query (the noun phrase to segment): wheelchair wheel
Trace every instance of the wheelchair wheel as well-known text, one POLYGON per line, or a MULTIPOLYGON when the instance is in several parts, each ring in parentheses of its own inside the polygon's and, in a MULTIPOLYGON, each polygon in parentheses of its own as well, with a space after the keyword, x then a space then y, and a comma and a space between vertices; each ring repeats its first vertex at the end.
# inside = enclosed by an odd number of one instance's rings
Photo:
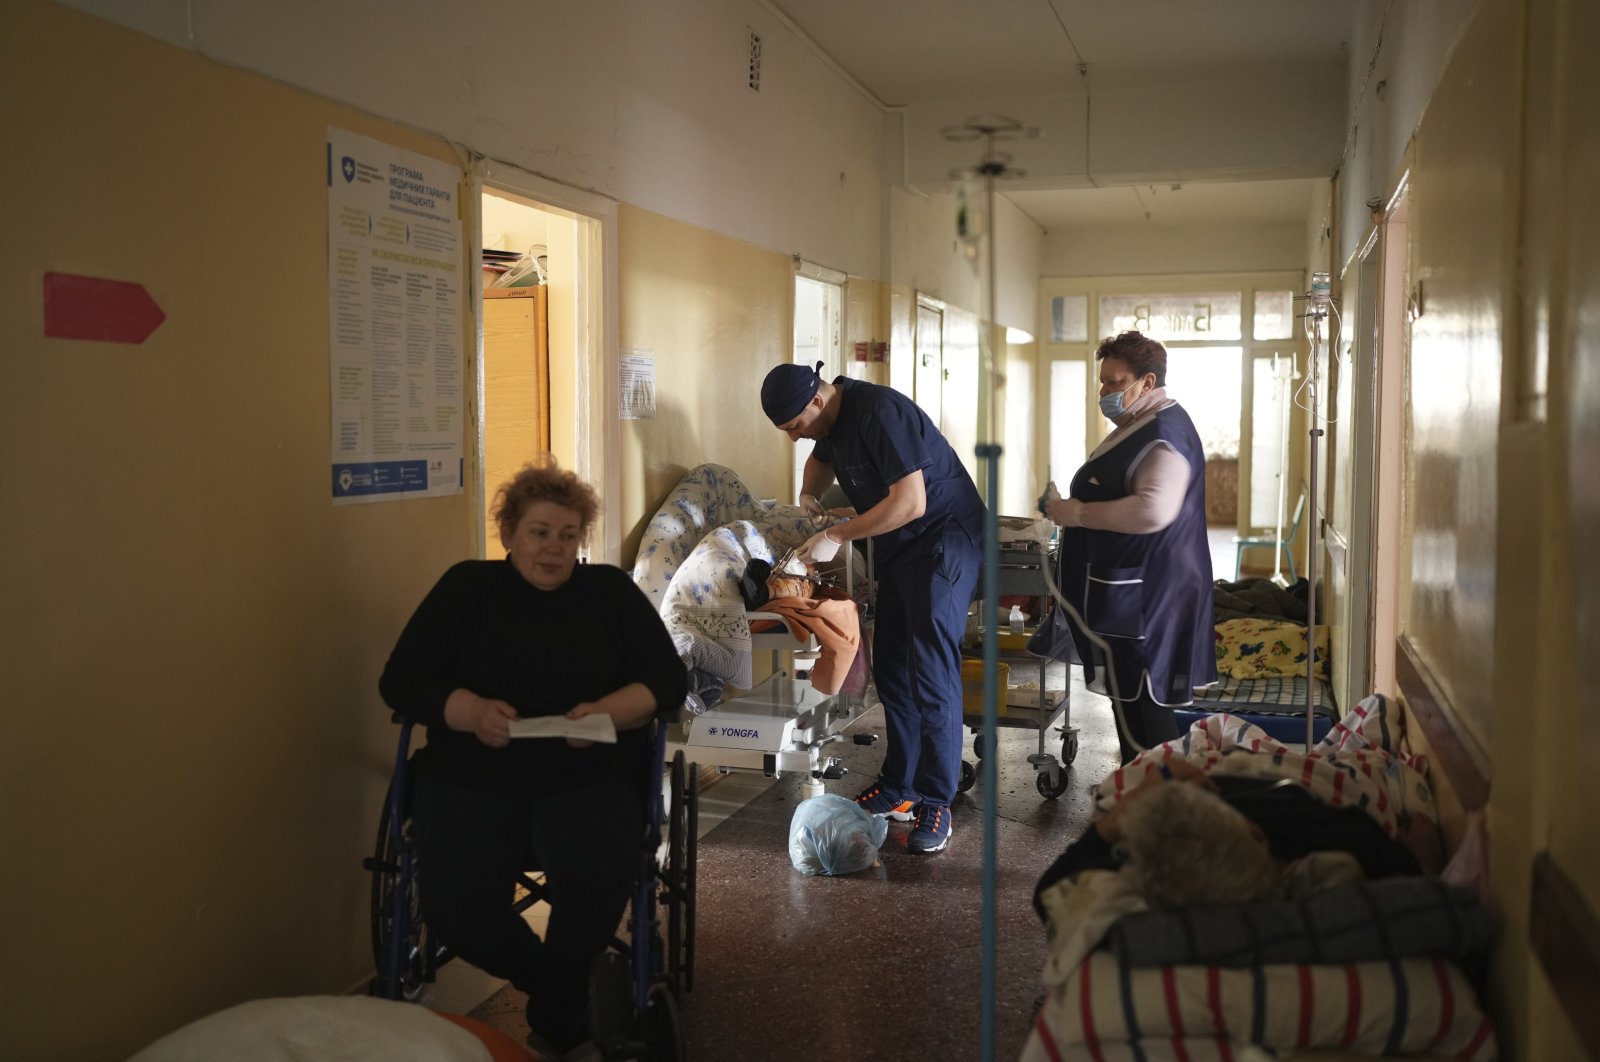
POLYGON ((687 783, 684 753, 680 751, 672 759, 670 777, 670 798, 664 811, 668 820, 668 849, 664 898, 667 908, 666 982, 674 997, 682 992, 685 980, 684 939, 686 908, 685 898, 687 877, 686 870, 685 810, 687 783))
POLYGON ((686 881, 683 900, 685 911, 685 933, 683 959, 683 990, 692 991, 695 954, 696 922, 698 823, 700 788, 700 776, 697 764, 690 764, 689 771, 686 824, 686 881))
POLYGON ((373 875, 371 893, 371 934, 377 978, 374 983, 374 993, 391 999, 417 1000, 426 982, 433 980, 435 967, 434 946, 420 910, 416 854, 409 815, 391 832, 390 803, 386 796, 379 824, 374 856, 363 863, 373 875), (399 911, 395 911, 398 891, 399 911))
POLYGON ((673 993, 664 985, 659 984, 651 988, 644 1013, 640 1017, 645 1062, 684 1062, 687 1057, 679 1008, 673 993))

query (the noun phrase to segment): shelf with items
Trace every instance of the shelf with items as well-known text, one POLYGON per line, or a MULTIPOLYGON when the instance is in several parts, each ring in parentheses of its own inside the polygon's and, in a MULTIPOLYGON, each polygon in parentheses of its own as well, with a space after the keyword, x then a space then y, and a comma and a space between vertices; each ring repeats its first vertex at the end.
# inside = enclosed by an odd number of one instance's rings
MULTIPOLYGON (((1067 771, 1078 751, 1078 729, 1071 724, 1068 688, 1052 689, 1049 684, 1049 660, 1030 653, 1026 647, 1036 628, 1025 628, 1019 632, 1009 626, 996 633, 1002 684, 996 721, 998 727, 1035 729, 1039 735, 1036 751, 1027 758, 1036 769, 1036 786, 1041 795, 1053 800, 1066 791, 1067 771), (1045 750, 1050 728, 1058 726, 1063 736, 1059 756, 1045 750), (1023 676, 1038 677, 1031 685, 1010 685, 1006 680, 1023 676)), ((1049 593, 1044 566, 1052 561, 1042 542, 1004 544, 1000 550, 998 592, 1001 597, 1023 596, 1045 599, 1049 593)), ((964 672, 973 674, 964 706, 964 724, 974 731, 973 751, 981 757, 984 720, 981 686, 984 629, 974 623, 963 646, 964 672)), ((977 768, 964 762, 960 787, 963 792, 976 783, 977 768)), ((983 602, 974 605, 981 617, 983 602)))

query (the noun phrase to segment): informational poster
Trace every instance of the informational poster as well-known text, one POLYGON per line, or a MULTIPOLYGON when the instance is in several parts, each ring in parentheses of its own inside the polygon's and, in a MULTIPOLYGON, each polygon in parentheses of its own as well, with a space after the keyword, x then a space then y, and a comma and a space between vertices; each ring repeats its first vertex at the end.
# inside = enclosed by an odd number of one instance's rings
POLYGON ((464 358, 462 337, 463 257, 459 167, 329 126, 327 148, 331 400, 332 498, 338 504, 457 494, 464 488, 464 358))
POLYGON ((631 348, 621 355, 619 387, 620 401, 620 420, 653 419, 656 414, 656 403, 654 359, 652 350, 631 348))

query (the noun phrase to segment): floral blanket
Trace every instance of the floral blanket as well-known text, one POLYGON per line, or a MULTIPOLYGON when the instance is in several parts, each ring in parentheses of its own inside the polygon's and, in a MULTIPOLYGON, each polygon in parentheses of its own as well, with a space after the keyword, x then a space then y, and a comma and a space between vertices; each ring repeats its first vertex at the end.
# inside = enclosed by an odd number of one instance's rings
MULTIPOLYGON (((1247 678, 1305 675, 1308 652, 1307 633, 1304 625, 1281 619, 1251 617, 1225 620, 1215 625, 1215 650, 1219 677, 1247 678)), ((1319 624, 1316 628, 1317 677, 1325 682, 1331 679, 1328 626, 1319 624)))
POLYGON ((711 674, 742 690, 753 686, 750 632, 738 584, 747 564, 753 557, 772 563, 816 532, 810 520, 798 506, 768 505, 756 499, 735 472, 723 466, 706 463, 687 472, 646 527, 633 568, 633 578, 657 608, 689 666, 711 674))

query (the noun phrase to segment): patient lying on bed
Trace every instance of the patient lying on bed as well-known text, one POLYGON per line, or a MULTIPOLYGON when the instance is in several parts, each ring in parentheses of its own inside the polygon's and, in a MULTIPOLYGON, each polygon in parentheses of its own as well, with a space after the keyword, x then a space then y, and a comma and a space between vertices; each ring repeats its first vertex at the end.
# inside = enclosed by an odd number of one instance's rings
POLYGON ((1386 834, 1376 821, 1358 807, 1330 807, 1293 781, 1211 775, 1183 759, 1169 759, 1159 766, 1152 782, 1133 789, 1068 848, 1043 875, 1035 891, 1035 909, 1044 917, 1040 894, 1057 882, 1089 869, 1121 870, 1132 890, 1151 906, 1167 908, 1253 902, 1296 892, 1297 876, 1315 876, 1325 883, 1330 872, 1345 880, 1422 872, 1412 851, 1386 834), (1335 852, 1346 859, 1329 858, 1335 852))
POLYGON ((1208 716, 1181 738, 1149 750, 1107 778, 1096 790, 1096 820, 1042 875, 1033 900, 1051 935, 1043 979, 1047 991, 1022 1059, 1121 1058, 1229 1058, 1244 1043, 1279 1051, 1320 1047, 1367 1055, 1433 1054, 1479 1060, 1495 1057, 1491 1026, 1475 1002, 1490 934, 1490 919, 1471 890, 1447 886, 1437 876, 1441 852, 1434 801, 1417 758, 1390 747, 1394 722, 1382 697, 1364 702, 1307 754, 1291 749, 1235 718, 1208 716))

